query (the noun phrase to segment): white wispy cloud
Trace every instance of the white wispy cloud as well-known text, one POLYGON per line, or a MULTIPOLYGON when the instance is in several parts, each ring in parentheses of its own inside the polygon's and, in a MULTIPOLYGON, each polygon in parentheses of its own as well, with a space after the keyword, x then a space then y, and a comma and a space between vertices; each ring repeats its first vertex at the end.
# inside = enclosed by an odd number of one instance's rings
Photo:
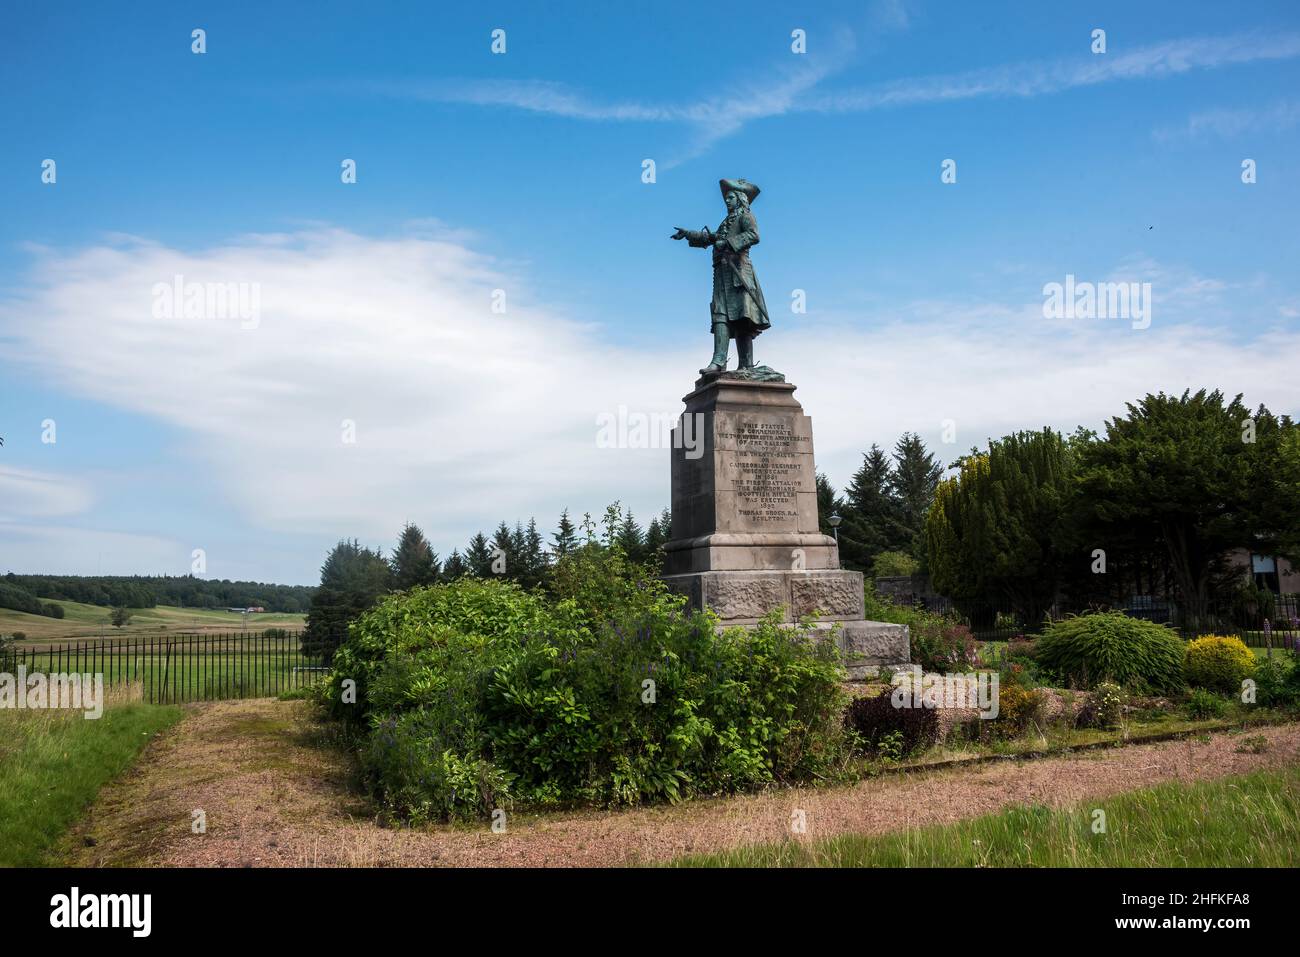
POLYGON ((799 108, 829 112, 859 112, 883 108, 980 98, 1032 97, 1059 93, 1071 89, 1121 81, 1152 79, 1258 61, 1300 57, 1300 34, 1242 34, 1233 36, 1173 39, 1128 50, 1116 49, 1104 54, 1080 53, 1073 56, 989 68, 944 75, 904 79, 858 90, 834 92, 804 99, 799 108))
MULTIPOLYGON (((673 164, 694 156, 753 121, 798 112, 849 113, 985 98, 1026 98, 1060 93, 1072 89, 1125 81, 1148 80, 1260 61, 1300 57, 1300 34, 1245 34, 1174 39, 1128 49, 1114 47, 1107 54, 1093 54, 1085 49, 1073 55, 960 72, 899 79, 862 88, 823 91, 824 81, 845 68, 855 47, 851 32, 839 31, 822 54, 792 57, 772 67, 770 76, 722 96, 709 96, 678 103, 598 98, 562 84, 541 80, 409 80, 364 84, 362 88, 387 96, 450 104, 515 109, 585 121, 671 123, 688 125, 696 135, 691 148, 673 164)), ((905 29, 909 21, 905 6, 885 4, 877 8, 875 19, 896 29, 905 29)))
MULTIPOLYGON (((795 108, 800 98, 847 63, 856 45, 852 32, 844 29, 829 32, 820 48, 815 44, 811 53, 786 57, 751 79, 730 79, 724 91, 681 103, 602 99, 557 82, 542 80, 499 80, 433 79, 365 82, 359 88, 384 96, 428 102, 511 109, 583 121, 673 123, 691 128, 691 142, 663 163, 670 168, 697 155, 754 120, 783 115, 795 108)), ((895 30, 906 24, 905 11, 886 6, 883 14, 895 30)))
POLYGON ((189 545, 163 536, 101 529, 77 523, 66 525, 19 523, 0 523, 0 571, 80 575, 184 574, 189 568, 177 559, 189 555, 189 545))
POLYGON ((1275 133, 1288 131, 1300 124, 1300 100, 1280 100, 1268 104, 1245 107, 1211 109, 1191 114, 1183 125, 1162 127, 1153 131, 1153 138, 1160 141, 1213 137, 1230 138, 1256 132, 1275 133))
MULTIPOLYGON (((593 510, 618 497, 644 520, 669 502, 667 450, 597 448, 597 415, 619 410, 675 416, 709 345, 700 337, 655 348, 613 346, 600 327, 569 318, 560 304, 537 303, 521 270, 434 230, 376 238, 324 227, 291 234, 244 237, 213 249, 187 251, 126 239, 72 252, 41 250, 25 291, 0 309, 0 355, 30 364, 49 386, 169 424, 189 438, 177 461, 212 478, 233 529, 242 529, 252 555, 282 534, 318 535, 323 547, 342 535, 389 542, 405 520, 418 520, 443 552, 502 518, 536 516, 548 526, 562 507, 593 510), (192 281, 261 283, 261 317, 255 329, 227 319, 154 319, 150 290, 178 274, 192 281), (506 290, 507 314, 490 311, 492 289, 506 290), (342 420, 356 422, 356 444, 343 442, 342 420)), ((1117 265, 1116 276, 1157 279, 1157 307, 1151 329, 1135 330, 1122 320, 1047 321, 1035 292, 1001 301, 918 302, 856 315, 787 316, 758 341, 758 358, 786 372, 815 423, 819 466, 842 486, 871 442, 891 443, 903 430, 919 431, 946 461, 986 438, 1022 428, 1096 426, 1148 391, 1217 387, 1295 414, 1291 349, 1295 320, 1251 336, 1232 326, 1234 289, 1214 279, 1144 260, 1117 265), (941 422, 956 421, 958 444, 940 446, 941 422)), ((51 494, 47 476, 17 475, 0 489, 27 488, 26 524, 88 505, 75 482, 51 494)), ((169 520, 168 528, 133 528, 144 569, 165 551, 173 565, 198 540, 169 520)), ((76 538, 65 529, 37 543, 50 556, 76 538)), ((16 538, 3 534, 0 565, 12 564, 16 538)), ((121 539, 115 560, 129 565, 130 538, 121 539)))
POLYGON ((219 477, 237 511, 253 526, 273 530, 388 537, 403 521, 416 516, 444 523, 457 543, 466 527, 488 515, 549 515, 566 505, 601 503, 612 488, 666 505, 666 477, 649 467, 630 483, 608 480, 628 460, 656 461, 663 451, 598 449, 595 416, 620 406, 674 413, 681 384, 661 370, 691 367, 685 351, 663 366, 645 363, 635 351, 608 346, 589 328, 534 300, 527 280, 449 235, 432 235, 428 229, 377 239, 327 228, 270 236, 247 236, 215 248, 189 252, 127 239, 70 253, 40 248, 27 288, 0 310, 0 355, 31 366, 50 386, 169 424, 190 437, 190 465, 219 477), (254 329, 238 319, 154 318, 153 289, 179 275, 187 282, 257 284, 261 313, 254 329), (492 312, 493 290, 505 291, 506 314, 492 312), (343 420, 355 422, 356 442, 344 442, 343 420))
POLYGON ((77 514, 90 507, 93 500, 92 488, 83 480, 54 472, 34 470, 0 465, 0 523, 15 521, 22 518, 47 518, 77 514))

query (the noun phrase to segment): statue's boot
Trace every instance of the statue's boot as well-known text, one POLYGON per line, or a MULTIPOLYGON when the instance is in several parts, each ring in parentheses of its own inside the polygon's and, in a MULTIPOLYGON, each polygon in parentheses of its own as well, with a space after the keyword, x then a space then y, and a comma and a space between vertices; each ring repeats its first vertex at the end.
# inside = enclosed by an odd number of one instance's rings
POLYGON ((737 348, 739 364, 739 368, 744 369, 749 369, 754 367, 753 353, 753 337, 749 335, 739 335, 737 338, 737 348))
POLYGON ((714 323, 713 330, 715 345, 714 352, 710 365, 700 370, 700 374, 707 375, 719 374, 725 371, 728 357, 729 341, 728 329, 725 323, 714 323))

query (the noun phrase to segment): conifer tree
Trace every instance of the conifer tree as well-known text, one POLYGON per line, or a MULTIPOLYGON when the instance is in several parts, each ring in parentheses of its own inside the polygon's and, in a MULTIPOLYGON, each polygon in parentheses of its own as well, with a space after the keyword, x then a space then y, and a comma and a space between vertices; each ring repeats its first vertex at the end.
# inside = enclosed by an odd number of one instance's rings
POLYGON ((469 567, 457 549, 454 549, 442 567, 440 577, 443 582, 455 581, 469 573, 469 567))
POLYGON ((439 561, 420 528, 411 522, 404 526, 397 548, 394 550, 391 562, 393 578, 393 587, 397 590, 404 591, 414 587, 432 584, 439 579, 439 561))
POLYGON ((567 507, 562 511, 557 532, 553 534, 553 550, 557 558, 567 555, 578 547, 578 540, 575 526, 570 519, 567 507))

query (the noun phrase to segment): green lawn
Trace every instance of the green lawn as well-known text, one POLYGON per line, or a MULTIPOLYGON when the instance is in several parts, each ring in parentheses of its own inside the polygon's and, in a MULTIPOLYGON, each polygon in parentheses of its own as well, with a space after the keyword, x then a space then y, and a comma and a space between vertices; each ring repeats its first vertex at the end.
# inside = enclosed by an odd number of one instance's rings
MULTIPOLYGON (((244 616, 227 611, 159 606, 148 609, 132 609, 132 620, 122 629, 113 628, 108 622, 111 608, 75 602, 55 600, 66 611, 63 620, 0 608, 0 634, 24 633, 28 639, 57 640, 68 638, 110 636, 126 634, 149 635, 172 634, 184 632, 239 632, 244 626, 244 616)), ((296 631, 303 627, 305 616, 301 614, 277 613, 257 613, 248 615, 247 625, 249 632, 275 627, 296 631)))
POLYGON ((126 769, 155 734, 176 722, 182 713, 179 707, 110 701, 101 718, 87 721, 80 712, 0 710, 0 866, 40 866, 61 834, 78 819, 103 785, 126 769))
POLYGON ((1021 807, 959 823, 879 836, 854 835, 811 842, 746 847, 722 854, 688 857, 674 862, 672 866, 742 867, 1295 867, 1300 864, 1300 767, 1186 785, 1173 782, 1058 811, 1039 806, 1021 807), (1105 810, 1106 833, 1093 833, 1094 809, 1105 810))

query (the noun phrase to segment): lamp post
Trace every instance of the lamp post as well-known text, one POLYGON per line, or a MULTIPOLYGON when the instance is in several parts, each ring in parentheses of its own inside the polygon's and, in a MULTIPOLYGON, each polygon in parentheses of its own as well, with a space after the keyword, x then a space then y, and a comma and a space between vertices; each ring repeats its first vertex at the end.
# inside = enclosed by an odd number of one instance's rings
POLYGON ((842 517, 836 512, 834 512, 829 516, 828 521, 832 528, 836 543, 838 546, 838 528, 842 521, 842 517))

